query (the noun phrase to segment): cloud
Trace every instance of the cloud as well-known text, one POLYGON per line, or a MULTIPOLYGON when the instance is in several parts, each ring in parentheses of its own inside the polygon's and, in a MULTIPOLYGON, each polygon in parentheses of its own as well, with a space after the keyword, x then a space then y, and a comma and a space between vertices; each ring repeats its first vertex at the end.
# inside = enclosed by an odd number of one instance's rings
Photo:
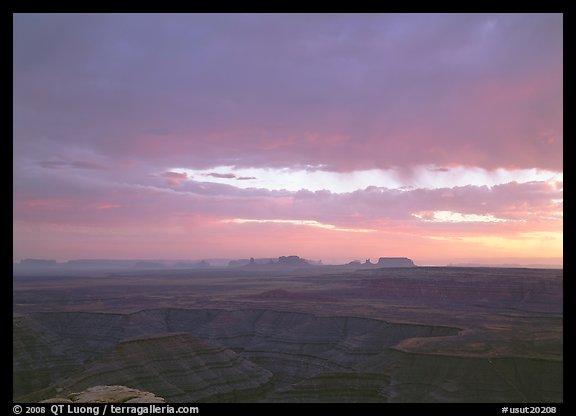
POLYGON ((548 181, 562 178, 562 173, 535 169, 498 169, 490 171, 485 169, 456 167, 452 168, 437 168, 425 166, 416 166, 411 169, 393 169, 383 170, 379 169, 363 170, 351 172, 331 172, 319 169, 285 168, 281 169, 267 168, 263 169, 257 168, 241 169, 228 166, 218 167, 221 172, 215 173, 184 168, 174 168, 173 171, 187 173, 189 177, 207 176, 216 179, 205 181, 215 183, 227 184, 240 188, 260 188, 270 190, 287 190, 291 191, 306 190, 314 191, 319 190, 328 190, 335 193, 344 193, 364 189, 371 186, 377 186, 392 189, 409 189, 422 188, 433 189, 469 185, 481 185, 492 186, 514 181, 522 183, 532 181, 548 181), (235 183, 235 180, 253 180, 247 184, 235 183), (255 174, 255 176, 244 176, 249 174, 255 174))
POLYGON ((97 170, 105 169, 105 167, 95 162, 87 161, 42 161, 38 162, 41 167, 49 169, 64 169, 68 168, 83 169, 99 169, 97 170))
MULTIPOLYGON (((84 177, 72 178, 64 174, 48 178, 47 185, 15 193, 15 219, 34 221, 45 221, 49 218, 66 223, 86 224, 101 220, 110 224, 122 224, 128 222, 153 222, 161 225, 168 217, 174 219, 197 215, 218 219, 315 221, 341 228, 382 229, 393 227, 427 227, 425 219, 438 219, 435 213, 450 212, 464 220, 488 218, 497 218, 503 230, 521 227, 528 229, 538 223, 552 225, 561 224, 563 192, 561 182, 545 182, 507 183, 490 187, 472 185, 432 189, 419 188, 404 190, 373 186, 352 192, 338 193, 327 191, 287 191, 250 188, 242 189, 230 185, 200 182, 191 179, 184 173, 168 171, 163 173, 160 177, 137 175, 132 183, 93 180, 89 188, 84 177), (90 212, 90 207, 100 205, 103 200, 106 204, 125 208, 111 216, 96 218, 90 212), (59 201, 45 206, 34 201, 59 201), (49 214, 44 208, 49 206, 53 208, 49 214)), ((478 221, 461 221, 460 227, 474 227, 478 221)))
POLYGON ((260 224, 266 224, 270 223, 275 224, 288 224, 292 225, 310 227, 331 230, 336 231, 360 233, 371 232, 377 231, 373 229, 351 228, 346 228, 338 227, 332 224, 326 224, 313 220, 300 220, 278 219, 245 219, 235 218, 231 219, 223 220, 224 223, 247 224, 255 223, 260 224))
MULTIPOLYGON (((465 249, 490 251, 489 238, 497 238, 498 248, 522 234, 531 238, 562 232, 563 184, 563 15, 557 14, 15 14, 13 27, 13 131, 15 256, 33 249, 55 251, 78 253, 148 253, 165 249, 184 255, 191 249, 241 251, 237 247, 272 251, 276 248, 305 247, 312 252, 344 250, 344 246, 394 251, 429 248, 432 236, 445 253, 461 250, 454 238, 467 238, 465 249), (335 228, 377 230, 370 233, 334 233, 335 228), (222 222, 239 218, 251 223, 222 222)), ((558 251, 530 243, 516 249, 558 251)))
POLYGON ((215 178, 226 179, 236 179, 236 175, 229 173, 207 173, 206 176, 210 176, 215 178))
POLYGON ((165 136, 170 134, 171 132, 171 130, 167 128, 161 128, 155 127, 157 128, 150 128, 145 131, 146 134, 161 136, 165 136))
POLYGON ((133 158, 164 166, 168 163, 202 169, 225 165, 269 167, 323 166, 328 170, 338 171, 432 164, 474 166, 490 169, 504 167, 562 169, 562 55, 562 14, 299 15, 194 15, 133 14, 117 15, 40 14, 14 16, 14 109, 15 153, 18 158, 28 142, 43 137, 59 149, 74 143, 110 158, 133 158))
POLYGON ((166 184, 171 187, 178 187, 182 185, 182 181, 186 180, 189 176, 184 172, 179 172, 167 171, 169 172, 164 172, 161 176, 165 178, 166 180, 166 184))
MULTIPOLYGON (((138 180, 132 183, 110 182, 101 185, 95 180, 87 190, 83 177, 72 180, 62 172, 60 176, 50 178, 47 189, 16 193, 14 199, 14 221, 18 244, 16 255, 27 247, 38 247, 40 239, 74 241, 80 246, 88 245, 105 253, 107 249, 95 243, 105 237, 112 244, 123 244, 126 248, 117 252, 120 257, 147 252, 164 253, 164 249, 172 248, 164 255, 185 254, 180 246, 200 246, 230 253, 239 252, 236 243, 248 251, 282 255, 273 251, 295 244, 311 253, 321 253, 312 246, 333 247, 334 252, 344 253, 344 246, 361 256, 360 247, 388 247, 383 241, 396 241, 396 246, 387 248, 398 255, 411 255, 400 248, 418 250, 425 255, 425 239, 443 237, 445 254, 455 239, 466 238, 470 245, 453 246, 453 253, 489 243, 487 237, 497 238, 500 247, 509 239, 524 235, 557 234, 562 232, 562 186, 545 182, 511 183, 494 186, 467 186, 450 188, 401 190, 376 187, 340 194, 324 191, 273 191, 261 189, 241 189, 228 185, 197 182, 174 172, 166 172, 161 177, 137 175, 138 180), (435 220, 443 212, 457 213, 446 218, 466 221, 425 221, 426 217, 435 220), (376 237, 364 237, 360 240, 348 236, 374 233, 376 237), (499 222, 484 222, 475 220, 496 218, 499 222), (155 241, 144 244, 152 234, 155 241), (174 186, 169 180, 176 180, 181 186, 174 186), (244 236, 242 245, 238 238, 244 236), (373 230, 369 233, 356 231, 373 230)), ((522 243, 521 247, 534 247, 533 243, 522 243)), ((552 246, 542 252, 551 252, 552 246)), ((93 171, 103 175, 108 172, 93 171)), ((71 253, 79 253, 70 247, 71 253)))
POLYGON ((455 223, 470 222, 475 223, 482 222, 480 223, 491 222, 506 222, 507 220, 497 218, 490 214, 486 215, 470 214, 463 214, 456 212, 448 211, 442 210, 444 211, 427 211, 419 213, 412 213, 413 216, 423 221, 430 222, 442 222, 455 223))
POLYGON ((230 179, 243 181, 246 180, 253 180, 258 179, 254 176, 237 176, 236 174, 230 173, 221 173, 212 172, 208 173, 205 173, 201 175, 208 176, 219 179, 230 179))
POLYGON ((122 206, 117 204, 102 203, 95 206, 96 209, 114 209, 119 208, 122 206))

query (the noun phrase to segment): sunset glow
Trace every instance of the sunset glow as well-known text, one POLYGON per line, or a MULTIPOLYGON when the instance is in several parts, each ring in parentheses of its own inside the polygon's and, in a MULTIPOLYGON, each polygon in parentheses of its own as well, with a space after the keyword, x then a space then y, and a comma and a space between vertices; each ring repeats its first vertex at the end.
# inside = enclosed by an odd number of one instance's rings
POLYGON ((223 222, 228 223, 244 224, 249 223, 267 223, 290 224, 300 226, 312 227, 336 231, 351 232, 375 232, 376 230, 371 229, 349 228, 343 228, 337 227, 331 224, 323 224, 313 220, 297 220, 275 219, 260 220, 256 219, 232 219, 230 220, 223 220, 223 222))
POLYGON ((408 14, 202 14, 14 14, 14 108, 13 257, 65 260, 78 258, 183 259, 271 257, 294 254, 324 262, 396 256, 447 261, 462 258, 550 258, 561 264, 563 239, 563 23, 562 14, 408 14))

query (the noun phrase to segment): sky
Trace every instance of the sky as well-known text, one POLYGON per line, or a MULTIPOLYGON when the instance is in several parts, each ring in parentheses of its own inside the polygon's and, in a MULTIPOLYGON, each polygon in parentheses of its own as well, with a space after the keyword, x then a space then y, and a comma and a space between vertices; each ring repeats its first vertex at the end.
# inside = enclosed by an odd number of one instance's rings
POLYGON ((13 19, 13 259, 183 259, 299 256, 328 263, 380 257, 411 257, 417 264, 472 259, 517 258, 529 263, 542 258, 563 259, 563 18, 561 14, 14 14, 13 19))

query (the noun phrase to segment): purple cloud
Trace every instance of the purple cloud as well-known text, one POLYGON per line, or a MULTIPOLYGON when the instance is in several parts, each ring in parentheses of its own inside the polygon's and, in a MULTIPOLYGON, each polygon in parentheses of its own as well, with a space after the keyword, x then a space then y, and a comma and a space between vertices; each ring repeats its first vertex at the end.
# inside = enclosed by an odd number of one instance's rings
POLYGON ((186 180, 189 176, 185 173, 181 173, 169 171, 168 172, 164 172, 161 176, 165 178, 166 178, 166 184, 171 187, 178 187, 182 185, 182 181, 186 180))
POLYGON ((63 169, 67 168, 86 169, 95 169, 100 170, 105 169, 105 167, 95 162, 85 161, 41 161, 37 163, 42 167, 49 169, 63 169))
MULTIPOLYGON (((561 232, 562 186, 560 181, 509 182, 490 187, 474 184, 429 189, 418 185, 388 189, 378 183, 350 193, 240 189, 241 181, 257 180, 251 172, 221 173, 225 167, 347 172, 374 169, 393 169, 399 178, 409 177, 424 166, 447 177, 456 167, 548 170, 559 175, 563 169, 563 16, 559 14, 15 14, 13 29, 13 131, 15 256, 30 257, 26 247, 44 248, 42 241, 62 241, 62 250, 80 250, 82 241, 106 241, 102 233, 122 241, 127 253, 136 253, 151 232, 167 247, 211 247, 203 242, 220 239, 219 247, 232 247, 235 242, 267 248, 276 245, 261 228, 274 227, 275 233, 292 229, 285 223, 223 223, 230 218, 315 221, 343 228, 377 229, 380 234, 397 230, 408 249, 412 240, 435 233, 515 236, 532 232, 561 232), (421 221, 415 214, 432 220, 439 211, 498 218, 508 222, 459 224, 421 221), (263 238, 250 240, 231 232, 242 227, 263 238), (210 173, 191 177, 178 169, 202 170, 210 173)), ((309 247, 328 247, 335 239, 312 240, 309 247)), ((287 233, 281 244, 300 241, 296 234, 287 233)), ((367 246, 386 240, 378 233, 367 246)), ((264 183, 264 173, 254 185, 264 183)), ((102 243, 101 251, 114 245, 102 243)))
POLYGON ((216 178, 229 179, 236 179, 236 175, 229 173, 224 173, 226 174, 220 173, 209 173, 204 175, 212 177, 216 178))
POLYGON ((222 165, 292 167, 296 165, 323 165, 326 169, 339 170, 426 164, 479 166, 489 168, 513 166, 562 169, 562 14, 447 15, 103 15, 15 15, 14 58, 16 157, 27 142, 43 136, 57 149, 72 143, 113 158, 135 157, 153 164, 177 163, 188 167, 207 168, 222 165), (158 126, 171 126, 158 135, 158 126))

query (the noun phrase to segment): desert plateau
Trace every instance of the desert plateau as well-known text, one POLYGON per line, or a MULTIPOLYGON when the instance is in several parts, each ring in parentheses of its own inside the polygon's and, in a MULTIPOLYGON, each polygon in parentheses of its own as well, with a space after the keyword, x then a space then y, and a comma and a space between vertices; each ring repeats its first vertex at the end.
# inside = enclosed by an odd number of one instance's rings
POLYGON ((169 402, 557 402, 563 401, 563 332, 562 269, 467 267, 378 267, 281 265, 274 268, 250 264, 233 267, 212 267, 181 269, 66 270, 38 273, 32 268, 20 269, 14 277, 13 360, 14 401, 40 401, 103 385, 124 385, 156 394, 169 402))

